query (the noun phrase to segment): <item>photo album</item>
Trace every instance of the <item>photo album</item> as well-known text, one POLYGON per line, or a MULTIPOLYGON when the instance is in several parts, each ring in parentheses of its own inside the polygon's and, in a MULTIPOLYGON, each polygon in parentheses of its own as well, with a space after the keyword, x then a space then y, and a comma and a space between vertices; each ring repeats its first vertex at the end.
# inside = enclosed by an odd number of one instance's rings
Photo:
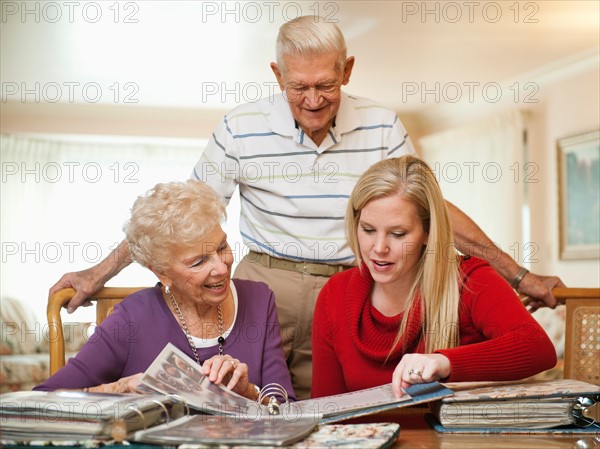
POLYGON ((430 416, 430 422, 437 431, 457 433, 600 433, 599 415, 600 387, 581 381, 570 379, 558 379, 545 381, 489 382, 468 382, 446 383, 455 393, 432 404, 433 420, 430 416))

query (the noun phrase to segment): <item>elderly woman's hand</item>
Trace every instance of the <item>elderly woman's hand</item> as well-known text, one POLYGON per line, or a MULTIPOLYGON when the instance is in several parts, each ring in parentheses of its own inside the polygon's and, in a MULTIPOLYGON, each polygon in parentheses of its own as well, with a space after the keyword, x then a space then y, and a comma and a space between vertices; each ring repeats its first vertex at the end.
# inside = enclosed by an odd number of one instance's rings
POLYGON ((254 387, 250 384, 248 376, 248 365, 228 355, 220 356, 216 355, 204 362, 202 366, 203 374, 207 376, 211 382, 218 384, 226 384, 226 388, 230 389, 239 394, 254 400, 257 396, 254 387))
POLYGON ((97 393, 143 393, 139 388, 141 379, 144 373, 139 373, 137 374, 122 378, 117 381, 110 383, 88 388, 87 391, 97 393))
POLYGON ((405 354, 394 371, 392 379, 392 387, 395 397, 402 397, 402 389, 406 388, 413 384, 430 382, 445 378, 449 376, 451 371, 451 364, 447 357, 441 354, 405 354))

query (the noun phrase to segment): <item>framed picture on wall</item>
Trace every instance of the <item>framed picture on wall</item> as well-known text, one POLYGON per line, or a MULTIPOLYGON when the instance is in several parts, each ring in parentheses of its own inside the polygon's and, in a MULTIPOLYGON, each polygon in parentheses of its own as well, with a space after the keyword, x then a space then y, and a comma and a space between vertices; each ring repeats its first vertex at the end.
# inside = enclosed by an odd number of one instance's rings
POLYGON ((560 259, 600 259, 600 131, 595 131, 558 140, 559 196, 559 219, 560 259))

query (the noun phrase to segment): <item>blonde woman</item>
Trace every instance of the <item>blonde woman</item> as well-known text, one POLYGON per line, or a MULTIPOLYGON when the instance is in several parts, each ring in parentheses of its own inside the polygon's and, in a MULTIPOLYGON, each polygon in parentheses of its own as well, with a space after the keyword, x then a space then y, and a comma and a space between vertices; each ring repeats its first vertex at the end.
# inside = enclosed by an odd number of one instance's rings
POLYGON ((475 257, 461 256, 456 252, 447 207, 434 175, 426 163, 411 155, 377 162, 361 176, 351 195, 346 214, 346 231, 349 244, 355 255, 359 266, 333 276, 322 289, 317 302, 313 326, 313 398, 352 391, 392 382, 395 395, 400 396, 402 389, 412 384, 434 381, 514 380, 530 376, 554 366, 556 357, 553 345, 544 331, 530 315, 507 282, 485 261, 475 257))

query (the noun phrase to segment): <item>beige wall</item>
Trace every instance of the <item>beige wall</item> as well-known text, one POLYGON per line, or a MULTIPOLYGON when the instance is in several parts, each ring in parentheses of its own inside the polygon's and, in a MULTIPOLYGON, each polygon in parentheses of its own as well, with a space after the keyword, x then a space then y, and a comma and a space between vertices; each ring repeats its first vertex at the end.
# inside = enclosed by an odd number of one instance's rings
POLYGON ((600 129, 600 110, 599 99, 600 71, 596 69, 561 81, 548 86, 541 91, 542 95, 538 104, 531 108, 530 133, 530 159, 537 162, 540 167, 540 184, 530 184, 530 203, 532 222, 532 238, 540 244, 539 271, 549 273, 560 273, 561 277, 567 285, 586 287, 598 287, 600 283, 600 263, 599 259, 586 261, 566 260, 559 260, 558 199, 558 177, 557 140, 577 134, 600 129))
POLYGON ((227 111, 174 108, 157 108, 136 106, 95 104, 28 103, 8 102, 2 105, 0 114, 1 132, 8 133, 81 134, 154 137, 169 138, 204 139, 208 137, 227 111))
POLYGON ((528 160, 536 163, 540 169, 534 177, 540 182, 528 184, 528 202, 531 213, 531 241, 539 246, 539 252, 534 257, 531 265, 532 271, 541 274, 558 274, 568 286, 589 287, 600 287, 600 260, 559 260, 557 139, 600 129, 600 71, 597 63, 591 67, 575 68, 535 81, 540 88, 534 97, 537 103, 523 103, 505 102, 493 105, 489 104, 465 106, 460 104, 455 108, 439 107, 419 114, 419 119, 414 122, 421 124, 415 127, 420 135, 426 135, 454 127, 466 125, 485 116, 497 114, 516 107, 529 112, 528 160))

